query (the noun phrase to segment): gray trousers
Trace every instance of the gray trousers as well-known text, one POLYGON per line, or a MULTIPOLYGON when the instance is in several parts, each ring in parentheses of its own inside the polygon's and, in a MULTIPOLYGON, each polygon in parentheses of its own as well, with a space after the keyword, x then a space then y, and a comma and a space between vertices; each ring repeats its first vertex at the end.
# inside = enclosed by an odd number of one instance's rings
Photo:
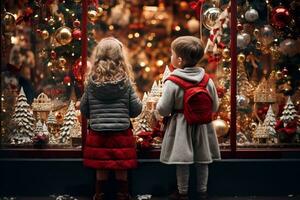
MULTIPOLYGON (((179 193, 182 194, 187 194, 189 185, 188 186, 189 181, 190 167, 190 165, 181 164, 176 166, 177 185, 179 193)), ((196 164, 197 182, 197 192, 205 192, 207 191, 208 173, 208 164, 196 164)))

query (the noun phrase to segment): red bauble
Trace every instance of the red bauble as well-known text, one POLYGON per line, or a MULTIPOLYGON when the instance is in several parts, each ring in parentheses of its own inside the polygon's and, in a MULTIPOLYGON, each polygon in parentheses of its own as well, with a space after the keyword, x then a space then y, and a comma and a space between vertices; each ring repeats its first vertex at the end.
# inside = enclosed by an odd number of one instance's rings
POLYGON ((63 81, 65 85, 66 84, 70 84, 71 82, 71 77, 67 75, 68 76, 65 76, 63 81))
POLYGON ((80 27, 80 21, 79 20, 75 20, 73 23, 73 26, 76 28, 80 27))
POLYGON ((55 51, 53 49, 51 52, 51 57, 52 59, 56 59, 57 55, 55 51))
POLYGON ((283 28, 289 24, 291 20, 291 17, 289 12, 287 8, 283 6, 278 6, 273 9, 271 13, 271 17, 272 25, 280 29, 283 28))
POLYGON ((77 59, 79 60, 76 60, 73 66, 72 71, 76 81, 82 81, 82 63, 81 59, 77 59))
POLYGON ((81 37, 81 30, 79 29, 75 29, 72 33, 73 38, 79 40, 81 37))

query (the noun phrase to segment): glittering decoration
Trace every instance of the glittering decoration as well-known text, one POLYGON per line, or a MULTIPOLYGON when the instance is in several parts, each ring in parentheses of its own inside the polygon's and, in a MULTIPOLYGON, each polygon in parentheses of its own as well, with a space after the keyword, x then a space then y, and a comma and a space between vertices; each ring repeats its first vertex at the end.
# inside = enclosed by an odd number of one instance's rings
POLYGON ((226 135, 228 133, 229 129, 228 123, 220 118, 220 116, 218 116, 218 118, 216 120, 212 121, 212 123, 215 129, 217 136, 220 137, 226 135))
POLYGON ((254 133, 253 137, 255 142, 260 143, 267 143, 267 141, 269 137, 269 136, 266 132, 266 128, 263 124, 259 123, 254 133))
POLYGON ((251 8, 247 11, 246 11, 245 15, 245 19, 249 22, 253 22, 257 20, 259 18, 259 14, 258 14, 257 10, 256 10, 252 8, 251 8))
POLYGON ((264 76, 261 81, 257 87, 254 92, 254 102, 265 102, 272 103, 276 102, 276 92, 275 83, 273 79, 266 80, 266 79, 264 76))
POLYGON ((221 13, 220 9, 216 7, 214 7, 207 9, 203 14, 203 25, 209 30, 211 30, 215 25, 216 24, 219 17, 221 13))
POLYGON ((66 45, 70 43, 72 40, 72 30, 70 28, 63 26, 64 27, 60 27, 55 33, 55 38, 58 43, 62 45, 66 45))
POLYGON ((52 104, 51 100, 45 93, 41 93, 37 98, 34 98, 32 105, 32 106, 33 111, 40 112, 38 111, 43 111, 50 112, 52 109, 52 104))

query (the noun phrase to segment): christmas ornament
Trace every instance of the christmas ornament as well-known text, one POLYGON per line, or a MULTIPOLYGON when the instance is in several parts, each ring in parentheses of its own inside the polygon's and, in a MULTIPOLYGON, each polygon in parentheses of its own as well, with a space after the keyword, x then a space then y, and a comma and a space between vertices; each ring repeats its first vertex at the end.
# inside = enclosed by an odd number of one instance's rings
POLYGON ((53 26, 55 23, 55 21, 53 17, 52 17, 48 20, 48 24, 51 26, 53 26))
POLYGON ((46 30, 44 30, 41 32, 41 36, 43 40, 45 40, 49 38, 49 32, 46 30))
POLYGON ((260 33, 259 29, 255 28, 253 31, 253 35, 256 37, 258 37, 260 33))
POLYGON ((267 45, 271 44, 273 42, 274 38, 274 32, 272 26, 268 25, 265 25, 260 29, 261 37, 262 44, 267 45))
POLYGON ((64 84, 69 85, 71 82, 71 77, 67 75, 68 76, 65 76, 63 80, 64 84))
POLYGON ((10 33, 14 31, 16 26, 16 22, 15 18, 13 14, 9 12, 5 12, 4 17, 2 22, 3 24, 5 34, 6 33, 10 33))
POLYGON ((188 11, 189 9, 189 4, 185 1, 180 1, 179 7, 181 11, 188 11))
POLYGON ((73 66, 73 69, 72 69, 75 79, 75 80, 80 81, 82 81, 82 70, 81 72, 82 68, 82 63, 81 59, 79 59, 76 61, 75 62, 73 66))
POLYGON ((75 3, 80 3, 82 1, 80 0, 74 0, 75 3))
POLYGON ((227 134, 229 130, 229 127, 227 122, 223 120, 218 116, 218 118, 212 122, 214 127, 216 131, 217 136, 220 137, 221 137, 227 134))
POLYGON ((200 24, 198 19, 193 18, 191 19, 187 22, 187 26, 190 33, 195 33, 199 31, 200 24))
POLYGON ((52 59, 56 59, 57 55, 55 51, 53 49, 50 54, 52 59))
POLYGON ((91 22, 94 22, 98 20, 98 15, 96 10, 89 10, 88 13, 88 17, 91 22))
POLYGON ((256 10, 252 8, 250 8, 250 9, 246 11, 245 15, 245 19, 249 22, 253 22, 255 21, 259 18, 259 14, 258 14, 257 10, 256 10))
POLYGON ((250 34, 246 33, 242 33, 241 35, 242 35, 245 41, 246 45, 247 45, 251 42, 251 38, 250 34))
POLYGON ((289 12, 287 8, 283 6, 278 6, 273 9, 271 13, 271 19, 272 25, 279 29, 283 28, 289 24, 291 20, 291 17, 289 12))
POLYGON ((224 48, 226 49, 223 49, 222 54, 223 58, 227 59, 230 58, 230 50, 228 48, 224 48))
POLYGON ((296 41, 292 39, 287 39, 285 40, 280 43, 279 50, 282 54, 286 55, 291 57, 297 54, 298 51, 299 53, 299 49, 296 41))
POLYGON ((62 45, 66 45, 70 43, 72 40, 72 33, 70 28, 63 26, 64 27, 60 27, 55 33, 55 37, 57 42, 62 45))
POLYGON ((238 108, 243 109, 247 108, 249 105, 250 100, 245 96, 241 94, 236 96, 236 100, 238 108))
POLYGON ((217 22, 218 19, 221 13, 220 9, 215 7, 214 7, 207 9, 203 14, 203 25, 209 30, 211 30, 217 22))
POLYGON ((64 57, 60 57, 58 61, 59 61, 59 65, 62 66, 64 66, 66 63, 67 62, 65 58, 64 57))
POLYGON ((72 33, 73 38, 78 40, 81 39, 81 30, 79 29, 75 29, 72 33))
POLYGON ((97 9, 97 15, 99 18, 102 14, 103 16, 104 11, 103 8, 99 7, 97 9))
POLYGON ((80 22, 77 18, 73 23, 73 27, 78 28, 79 28, 81 23, 80 22))
POLYGON ((247 43, 245 42, 247 42, 242 34, 238 34, 237 37, 237 47, 241 49, 245 49, 247 47, 247 43))
POLYGON ((237 62, 243 63, 245 60, 245 55, 242 53, 241 52, 238 56, 237 60, 239 61, 237 62))

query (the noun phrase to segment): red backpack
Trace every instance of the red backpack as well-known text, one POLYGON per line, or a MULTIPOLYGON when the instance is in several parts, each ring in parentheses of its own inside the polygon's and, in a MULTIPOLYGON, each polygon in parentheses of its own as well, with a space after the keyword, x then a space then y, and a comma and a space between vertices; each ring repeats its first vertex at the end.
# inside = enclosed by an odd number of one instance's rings
POLYGON ((203 78, 199 83, 195 84, 192 83, 184 80, 174 75, 170 75, 166 80, 170 80, 178 85, 183 89, 184 89, 183 104, 183 109, 181 110, 175 110, 175 112, 183 113, 186 120, 188 124, 206 124, 212 121, 212 113, 213 101, 209 93, 206 88, 207 85, 209 80, 209 77, 206 73, 203 78))

